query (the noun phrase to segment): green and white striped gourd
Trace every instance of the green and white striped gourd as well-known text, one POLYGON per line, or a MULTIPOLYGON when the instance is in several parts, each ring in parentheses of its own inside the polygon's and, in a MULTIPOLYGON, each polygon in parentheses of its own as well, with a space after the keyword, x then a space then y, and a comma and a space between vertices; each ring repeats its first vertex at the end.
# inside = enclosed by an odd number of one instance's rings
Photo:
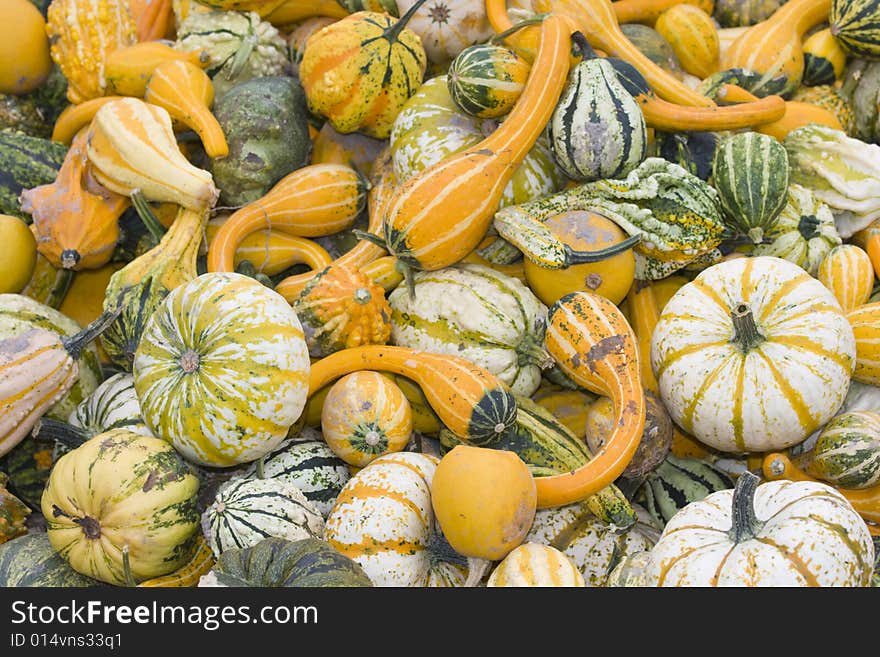
POLYGON ((724 216, 730 227, 746 234, 756 245, 763 241, 764 232, 770 228, 787 203, 790 173, 786 150, 776 138, 756 132, 748 131, 730 135, 723 139, 715 151, 712 169, 712 183, 718 193, 724 216))
POLYGON ((841 244, 842 240, 837 230, 831 209, 817 198, 808 188, 792 183, 788 189, 788 201, 769 229, 764 232, 763 242, 755 246, 753 254, 779 257, 799 265, 813 276, 817 275, 820 263, 833 247, 841 244))
POLYGON ((649 550, 660 536, 661 527, 636 503, 632 506, 640 520, 625 530, 603 523, 591 513, 584 502, 563 506, 538 509, 531 527, 523 542, 539 543, 558 549, 571 559, 583 576, 588 587, 604 587, 610 573, 621 559, 631 554, 649 550))
POLYGON ((168 441, 188 459, 200 465, 226 467, 254 461, 279 446, 302 413, 307 398, 310 363, 300 320, 284 297, 250 277, 230 272, 213 272, 202 275, 172 290, 162 301, 147 322, 133 361, 134 384, 148 428, 158 437, 168 441))
POLYGON ((78 405, 68 418, 68 423, 87 432, 92 436, 114 429, 123 428, 135 433, 147 436, 153 436, 143 419, 139 401, 134 386, 134 378, 130 373, 120 372, 111 376, 99 385, 97 389, 78 405))
MULTIPOLYGON (((66 337, 73 336, 84 329, 75 321, 58 311, 29 297, 19 294, 7 293, 0 295, 0 340, 17 336, 35 327, 46 329, 66 337)), ((77 361, 78 377, 64 397, 50 407, 46 414, 49 418, 65 421, 78 405, 96 389, 103 379, 96 345, 93 343, 83 348, 77 361)))
POLYGON ((340 491, 350 478, 351 473, 347 464, 335 454, 323 440, 310 440, 304 441, 294 438, 283 441, 277 448, 248 467, 243 473, 243 477, 276 479, 295 486, 302 491, 304 495, 318 510, 325 519, 328 515, 340 491))
POLYGON ((324 528, 324 519, 318 510, 297 487, 281 479, 266 479, 234 477, 220 487, 212 504, 202 513, 201 520, 202 531, 214 554, 218 555, 228 548, 247 548, 270 536, 293 540, 311 537, 323 540, 324 528))
POLYGON ((415 272, 414 278, 415 295, 411 295, 405 286, 396 287, 387 297, 392 310, 391 325, 391 340, 393 344, 436 353, 461 356, 485 368, 509 386, 514 394, 530 397, 540 385, 542 368, 551 362, 543 346, 544 328, 547 308, 521 281, 484 265, 461 263, 440 270, 415 272))
POLYGON ((733 488, 734 482, 730 476, 714 466, 707 460, 692 458, 681 458, 669 453, 663 462, 647 475, 646 480, 637 492, 635 498, 656 521, 663 525, 679 510, 690 503, 702 499, 712 492, 733 488))
MULTIPOLYGON (((593 57, 582 61, 575 66, 547 126, 547 134, 554 159, 567 176, 576 181, 585 182, 624 176, 645 159, 647 152, 647 129, 643 113, 638 103, 620 81, 613 65, 605 60, 593 57)), ((571 39, 579 43, 585 41, 580 33, 575 33, 571 39)))
POLYGON ((528 62, 521 57, 513 50, 502 45, 490 43, 483 43, 470 46, 461 51, 451 62, 446 75, 450 96, 457 107, 463 112, 471 116, 485 119, 502 117, 510 111, 520 96, 531 67, 528 62))
POLYGON ((831 0, 829 23, 831 33, 840 44, 850 55, 875 60, 880 58, 880 2, 876 0, 831 0))
POLYGON ((869 411, 849 411, 838 415, 828 422, 819 434, 812 451, 805 454, 804 470, 814 477, 845 489, 860 489, 873 487, 880 483, 880 413, 869 411))

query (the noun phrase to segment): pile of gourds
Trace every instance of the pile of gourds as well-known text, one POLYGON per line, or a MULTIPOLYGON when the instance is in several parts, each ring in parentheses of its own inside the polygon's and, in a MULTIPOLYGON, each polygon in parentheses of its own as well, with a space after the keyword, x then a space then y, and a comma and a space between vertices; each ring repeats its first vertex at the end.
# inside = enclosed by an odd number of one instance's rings
POLYGON ((99 0, 8 0, 2 9, 16 34, 3 35, 0 72, 0 425, 0 584, 7 586, 880 586, 880 4, 875 0, 99 0))

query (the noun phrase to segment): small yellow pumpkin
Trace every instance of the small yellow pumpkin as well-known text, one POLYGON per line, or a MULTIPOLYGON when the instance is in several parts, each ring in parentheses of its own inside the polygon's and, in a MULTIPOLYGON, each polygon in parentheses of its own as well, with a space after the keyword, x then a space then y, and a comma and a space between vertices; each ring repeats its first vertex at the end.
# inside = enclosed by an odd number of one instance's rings
POLYGON ((45 20, 35 5, 27 0, 5 0, 0 5, 0 32, 0 63, 0 94, 25 94, 38 88, 46 79, 52 68, 45 20))
POLYGON ((451 546, 459 553, 471 557, 492 560, 502 559, 522 542, 533 522, 537 506, 537 493, 534 480, 529 469, 516 453, 466 445, 457 445, 442 458, 435 472, 431 487, 432 506, 443 533, 451 546))
POLYGON ((403 392, 390 378, 376 371, 363 370, 351 373, 339 379, 330 387, 323 404, 321 414, 321 430, 326 443, 337 456, 350 465, 363 467, 382 455, 404 450, 412 434, 413 422, 410 404, 403 392))
POLYGON ((702 79, 706 78, 718 70, 720 54, 720 42, 716 26, 711 15, 699 7, 692 4, 684 3, 674 5, 662 13, 658 18, 654 27, 670 44, 683 69, 687 72, 702 79))
POLYGON ((554 547, 537 543, 523 543, 510 552, 493 570, 487 582, 486 587, 586 587, 584 577, 569 557, 554 547))
POLYGON ((833 247, 820 262, 817 274, 817 278, 832 292, 846 313, 867 302, 871 295, 875 280, 875 275, 871 260, 866 251, 855 244, 845 243, 833 247))
POLYGON ((4 246, 6 253, 0 261, 0 294, 7 293, 19 293, 27 286, 32 277, 36 265, 37 255, 36 241, 33 234, 24 221, 15 216, 0 214, 0 241, 4 246))

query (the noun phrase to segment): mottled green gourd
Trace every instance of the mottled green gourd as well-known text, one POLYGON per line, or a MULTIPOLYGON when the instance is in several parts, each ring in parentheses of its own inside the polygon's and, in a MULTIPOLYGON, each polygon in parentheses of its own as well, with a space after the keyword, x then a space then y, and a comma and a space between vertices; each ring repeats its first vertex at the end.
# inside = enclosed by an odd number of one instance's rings
POLYGON ((862 489, 876 486, 880 480, 880 413, 869 411, 849 411, 836 416, 823 428, 812 451, 804 455, 804 470, 814 477, 846 489, 862 489))
MULTIPOLYGON (((668 276, 689 264, 721 257, 717 247, 731 233, 723 222, 718 194, 712 186, 678 165, 659 157, 649 157, 629 173, 626 178, 601 180, 582 184, 526 203, 503 208, 495 214, 494 226, 500 235, 517 246, 526 257, 533 258, 537 243, 547 252, 546 245, 559 245, 561 241, 542 225, 551 215, 578 210, 591 210, 609 218, 631 236, 640 236, 640 240, 633 248, 636 264, 635 277, 642 280, 657 280, 668 276)), ((565 252, 560 246, 556 252, 565 252)))
POLYGON ((708 181, 712 173, 712 163, 719 140, 719 133, 711 132, 668 132, 655 130, 653 144, 653 155, 661 157, 681 166, 704 181, 708 181))
POLYGON ((499 118, 510 111, 522 92, 531 67, 529 63, 517 54, 515 50, 495 43, 483 43, 469 46, 460 52, 449 65, 446 76, 450 96, 458 108, 468 115, 480 118, 499 118))
POLYGON ((0 587, 83 587, 102 586, 103 583, 79 573, 72 568, 63 557, 58 554, 52 546, 45 532, 36 532, 15 539, 0 545, 0 587))
POLYGON ((51 183, 55 180, 68 150, 67 145, 36 137, 11 129, 0 130, 0 213, 20 217, 30 222, 30 215, 22 211, 19 196, 23 190, 51 183))
POLYGON ((726 137, 719 145, 715 152, 712 169, 712 182, 718 193, 725 219, 730 227, 746 235, 757 245, 762 242, 765 231, 771 227, 787 202, 789 179, 789 163, 785 149, 777 139, 764 134, 748 131, 726 137))
POLYGON ((571 38, 586 58, 576 65, 548 123, 547 134, 554 159, 569 178, 583 182, 624 176, 644 159, 647 151, 647 129, 643 113, 638 103, 620 81, 613 65, 607 61, 594 57, 593 52, 583 35, 577 32, 571 38))
POLYGON ((841 94, 851 105, 854 126, 852 130, 846 130, 849 136, 858 138, 869 143, 877 143, 880 139, 880 62, 854 58, 850 60, 845 72, 844 81, 840 90, 841 94))
MULTIPOLYGON (((208 577, 217 580, 215 585, 239 587, 370 587, 374 585, 358 564, 322 540, 309 538, 292 541, 272 536, 263 540, 248 548, 234 548, 222 552, 208 577)), ((203 582, 200 586, 208 585, 203 582)))

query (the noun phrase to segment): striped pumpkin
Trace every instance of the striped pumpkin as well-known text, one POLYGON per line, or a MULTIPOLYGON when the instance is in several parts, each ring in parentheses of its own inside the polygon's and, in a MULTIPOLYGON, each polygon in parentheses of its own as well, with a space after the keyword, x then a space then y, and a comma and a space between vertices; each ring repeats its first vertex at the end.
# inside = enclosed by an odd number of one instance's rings
MULTIPOLYGON (((555 160, 568 177, 576 181, 584 182, 625 176, 645 158, 647 150, 647 131, 644 116, 638 103, 622 84, 613 66, 603 59, 591 58, 577 64, 555 108, 547 128, 548 139, 555 160)), ((577 32, 573 39, 581 38, 577 32)))
POLYGON ((853 331, 831 292, 801 268, 785 260, 767 255, 726 260, 706 269, 677 292, 664 307, 652 337, 651 361, 662 399, 674 421, 701 442, 722 452, 764 451, 782 449, 801 442, 833 416, 843 402, 855 364, 856 352, 853 331))
POLYGON ((756 244, 762 243, 765 230, 770 228, 785 206, 788 199, 789 171, 788 158, 785 149, 777 139, 757 132, 748 131, 734 134, 721 141, 714 154, 712 168, 713 185, 718 193, 723 212, 731 228, 746 234, 756 244))
POLYGON ((479 264, 458 264, 437 271, 416 273, 413 277, 415 295, 411 296, 405 286, 397 287, 388 297, 391 310, 391 342, 396 345, 441 354, 455 355, 467 359, 488 370, 509 386, 513 393, 525 396, 533 394, 540 384, 542 368, 549 364, 549 356, 542 346, 547 308, 524 284, 511 277, 479 264))
POLYGON ((198 464, 225 467, 252 461, 277 448, 301 413, 306 402, 309 367, 307 348, 299 320, 283 297, 251 278, 236 273, 207 273, 173 290, 150 316, 134 358, 133 371, 135 386, 146 423, 154 434, 170 442, 187 458, 198 464))
POLYGON ((835 416, 821 431, 811 453, 805 458, 803 468, 809 475, 842 488, 851 489, 871 488, 880 482, 880 413, 869 411, 848 411, 835 416))
POLYGON ((845 313, 849 312, 866 303, 871 295, 875 281, 875 273, 870 259, 865 250, 854 244, 846 243, 833 247, 819 264, 817 275, 818 280, 833 293, 845 313))
POLYGON ((323 539, 324 520, 319 511, 296 486, 278 478, 266 479, 234 477, 220 486, 212 504, 206 508, 201 517, 202 532, 215 556, 220 556, 227 548, 249 548, 268 536, 294 540, 311 537, 323 539))
POLYGON ((839 491, 824 483, 799 481, 771 481, 759 485, 757 476, 746 472, 737 481, 736 488, 716 492, 685 507, 668 522, 652 551, 646 574, 649 585, 666 587, 787 586, 863 587, 869 585, 873 569, 873 544, 866 523, 839 491))
POLYGON ((754 247, 753 254, 760 256, 773 256, 785 259, 801 267, 813 276, 817 275, 820 264, 832 248, 843 243, 837 231, 833 215, 829 207, 817 199, 815 195, 806 187, 792 183, 788 188, 788 199, 785 206, 772 224, 764 233, 764 241, 754 247))
POLYGON ((410 440, 412 433, 412 413, 410 404, 400 388, 388 377, 376 371, 362 370, 344 376, 332 384, 324 402, 321 415, 321 428, 324 439, 332 452, 348 464, 361 468, 385 453, 401 452, 410 440))
POLYGON ((571 559, 562 552, 551 546, 531 542, 522 544, 515 548, 494 568, 487 581, 486 587, 586 587, 585 580, 571 559))
POLYGON ((324 539, 333 547, 359 564, 375 586, 394 587, 458 586, 464 583, 467 570, 465 558, 449 557, 455 555, 447 545, 444 550, 435 537, 435 523, 430 494, 431 484, 439 458, 425 454, 403 452, 379 457, 353 476, 342 490, 326 522, 324 539))
MULTIPOLYGON (((446 157, 479 143, 482 138, 499 124, 494 120, 485 120, 470 116, 457 107, 450 92, 448 75, 440 75, 425 81, 402 108, 394 123, 389 139, 395 179, 402 182, 435 165, 446 157)), ((542 136, 529 151, 503 190, 499 207, 524 202, 561 189, 566 178, 555 163, 546 139, 542 136)))
POLYGON ((277 479, 294 486, 301 490, 306 498, 315 506, 325 519, 328 515, 340 491, 350 477, 350 470, 344 461, 337 457, 321 437, 320 433, 316 433, 318 439, 302 438, 305 434, 283 441, 279 446, 243 471, 241 476, 251 478, 257 477, 277 479))
POLYGON ((92 436, 114 429, 124 429, 142 435, 149 436, 153 435, 144 422, 132 375, 120 372, 111 376, 99 385, 97 389, 78 405, 67 420, 71 425, 85 430, 92 436))
POLYGON ((624 530, 601 521, 592 514, 584 502, 551 508, 539 509, 524 542, 549 546, 565 554, 584 578, 587 586, 594 587, 605 586, 610 571, 619 559, 651 548, 659 537, 661 527, 637 503, 632 506, 639 520, 624 530))
POLYGON ((880 57, 880 3, 876 0, 831 0, 831 8, 829 18, 829 24, 830 32, 841 46, 846 50, 849 55, 873 60, 880 57))
POLYGON ((316 115, 326 118, 337 131, 342 133, 359 132, 378 139, 387 138, 394 120, 404 102, 417 90, 423 79, 427 65, 427 57, 420 36, 406 27, 422 0, 399 19, 380 12, 356 12, 317 31, 307 41, 299 66, 299 76, 305 92, 309 110, 316 115))
POLYGON ((512 109, 522 92, 530 70, 530 65, 512 49, 493 43, 484 43, 469 46, 460 52, 449 65, 446 76, 450 97, 458 109, 470 116, 486 119, 502 117, 512 109))
POLYGON ((880 386, 880 302, 873 302, 858 307, 846 314, 847 319, 852 327, 855 339, 856 363, 852 379, 857 382, 876 386, 880 386))
POLYGON ((415 5, 422 4, 416 11, 409 23, 409 28, 420 37, 429 61, 439 65, 447 63, 460 53, 465 47, 484 42, 494 34, 487 18, 484 3, 470 0, 428 0, 424 3, 414 0, 397 0, 398 11, 402 13, 408 11, 415 5))
POLYGON ((836 81, 842 78, 847 60, 847 54, 840 42, 831 32, 829 27, 818 31, 808 37, 803 46, 804 58, 804 72, 802 82, 803 86, 833 85, 836 81))
POLYGON ((650 515, 662 527, 682 508, 692 502, 699 500, 716 491, 733 488, 734 483, 730 476, 704 459, 690 458, 679 458, 672 454, 668 454, 662 463, 646 476, 646 480, 637 493, 636 498, 650 515))
POLYGON ((716 25, 711 15, 697 5, 684 2, 674 5, 660 14, 653 27, 670 43, 677 59, 684 71, 701 79, 705 79, 718 70, 720 53, 720 42, 716 25))
POLYGON ((54 548, 78 572, 107 583, 118 585, 141 581, 171 573, 190 559, 198 527, 197 498, 199 481, 188 465, 167 442, 118 429, 94 437, 60 458, 54 465, 41 500, 41 510, 48 522, 48 537, 54 548))
MULTIPOLYGON (((0 340, 18 336, 33 328, 42 328, 69 338, 81 331, 82 327, 76 322, 60 312, 27 296, 9 293, 0 295, 0 340)), ((95 391, 103 379, 97 349, 93 343, 83 348, 77 360, 78 377, 64 396, 52 404, 46 412, 47 417, 66 421, 79 404, 95 391)))

